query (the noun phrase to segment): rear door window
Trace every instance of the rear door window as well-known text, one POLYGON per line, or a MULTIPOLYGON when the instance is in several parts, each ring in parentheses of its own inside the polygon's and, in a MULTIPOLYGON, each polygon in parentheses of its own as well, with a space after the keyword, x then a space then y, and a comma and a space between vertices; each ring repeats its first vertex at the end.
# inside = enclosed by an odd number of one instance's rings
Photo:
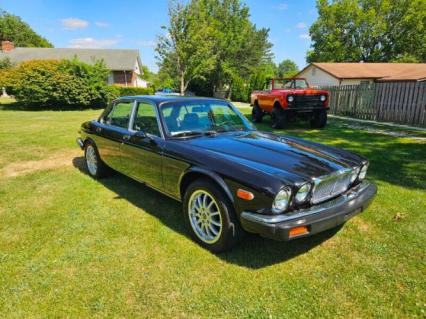
POLYGON ((133 101, 119 101, 114 104, 110 112, 105 116, 104 121, 105 124, 111 125, 124 128, 128 128, 130 118, 132 110, 133 105, 133 101))

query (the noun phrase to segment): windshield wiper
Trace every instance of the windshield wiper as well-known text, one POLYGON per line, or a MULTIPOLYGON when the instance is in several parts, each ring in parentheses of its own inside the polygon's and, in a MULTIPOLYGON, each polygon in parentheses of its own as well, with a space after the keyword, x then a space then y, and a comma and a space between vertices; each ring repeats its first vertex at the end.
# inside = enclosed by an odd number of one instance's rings
POLYGON ((193 136, 202 135, 206 135, 208 136, 217 134, 217 132, 213 130, 205 131, 194 131, 188 130, 186 131, 182 131, 172 132, 171 135, 173 137, 178 137, 193 136))

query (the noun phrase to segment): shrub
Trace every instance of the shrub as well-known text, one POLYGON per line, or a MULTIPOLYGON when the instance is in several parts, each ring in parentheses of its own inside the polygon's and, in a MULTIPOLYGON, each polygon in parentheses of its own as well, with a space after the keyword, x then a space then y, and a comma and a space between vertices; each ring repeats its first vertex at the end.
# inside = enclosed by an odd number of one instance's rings
POLYGON ((153 95, 154 93, 154 89, 150 87, 146 88, 136 87, 123 87, 115 86, 119 91, 119 96, 127 96, 146 95, 153 95))
POLYGON ((106 81, 109 71, 101 61, 96 62, 93 66, 74 59, 72 60, 38 60, 23 62, 18 66, 7 70, 7 85, 10 86, 16 99, 26 105, 30 105, 37 108, 44 107, 64 108, 81 107, 104 107, 113 97, 114 91, 108 86, 106 81))

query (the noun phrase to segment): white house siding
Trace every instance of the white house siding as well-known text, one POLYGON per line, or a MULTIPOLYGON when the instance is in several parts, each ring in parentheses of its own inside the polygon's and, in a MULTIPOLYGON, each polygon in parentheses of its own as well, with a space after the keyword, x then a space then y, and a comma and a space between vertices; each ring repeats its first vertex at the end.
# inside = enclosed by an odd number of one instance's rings
POLYGON ((339 80, 336 78, 312 65, 311 65, 298 75, 298 77, 302 77, 307 79, 308 83, 313 87, 322 86, 334 86, 339 85, 339 80))
POLYGON ((134 69, 135 75, 136 73, 136 77, 135 86, 138 87, 146 88, 148 87, 148 83, 147 81, 140 78, 139 76, 141 75, 141 71, 139 67, 138 61, 136 61, 134 69))
POLYGON ((370 79, 344 79, 340 80, 334 77, 328 73, 318 68, 313 65, 311 65, 297 76, 300 77, 306 78, 309 84, 314 87, 327 86, 350 85, 358 85, 362 83, 360 82, 366 83, 370 83, 374 82, 370 79))

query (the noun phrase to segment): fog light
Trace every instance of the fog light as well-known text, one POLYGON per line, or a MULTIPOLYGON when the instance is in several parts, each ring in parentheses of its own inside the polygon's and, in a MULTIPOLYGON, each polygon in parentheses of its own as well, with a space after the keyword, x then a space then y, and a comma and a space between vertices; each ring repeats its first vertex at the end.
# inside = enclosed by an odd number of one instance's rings
POLYGON ((289 232, 289 238, 291 238, 305 234, 309 233, 309 231, 307 227, 305 226, 298 226, 300 227, 295 227, 290 229, 289 232))

